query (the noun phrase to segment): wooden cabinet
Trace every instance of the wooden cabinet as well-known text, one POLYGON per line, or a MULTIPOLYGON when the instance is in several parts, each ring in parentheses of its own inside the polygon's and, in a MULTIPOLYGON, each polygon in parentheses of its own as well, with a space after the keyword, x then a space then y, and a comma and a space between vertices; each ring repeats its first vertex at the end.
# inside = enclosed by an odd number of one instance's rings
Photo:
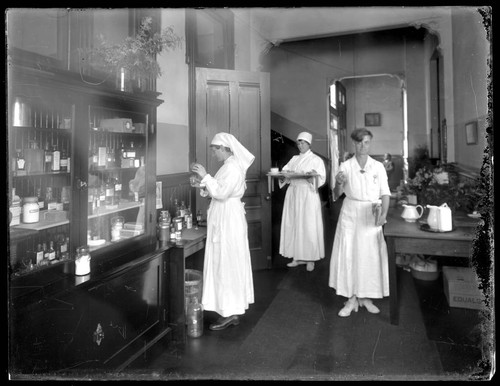
POLYGON ((11 313, 10 356, 11 369, 13 373, 42 373, 57 371, 61 374, 89 369, 97 370, 108 369, 119 370, 125 367, 171 331, 168 325, 165 297, 166 257, 168 251, 162 250, 142 257, 92 280, 77 282, 65 290, 22 307, 15 307, 11 313))
POLYGON ((169 277, 166 256, 172 253, 168 249, 157 249, 156 228, 156 108, 162 102, 156 93, 128 93, 115 90, 113 85, 82 78, 79 74, 57 70, 41 70, 9 62, 8 75, 8 128, 9 286, 9 354, 11 369, 20 373, 59 372, 74 368, 123 368, 171 331, 165 278, 169 277), (91 273, 86 276, 75 276, 75 259, 77 247, 90 245, 91 273), (38 218, 23 218, 22 208, 28 196, 45 201, 44 208, 38 207, 38 218), (37 257, 37 248, 43 244, 54 249, 54 258, 37 257), (68 160, 62 164, 54 162, 54 149, 58 158, 68 160))

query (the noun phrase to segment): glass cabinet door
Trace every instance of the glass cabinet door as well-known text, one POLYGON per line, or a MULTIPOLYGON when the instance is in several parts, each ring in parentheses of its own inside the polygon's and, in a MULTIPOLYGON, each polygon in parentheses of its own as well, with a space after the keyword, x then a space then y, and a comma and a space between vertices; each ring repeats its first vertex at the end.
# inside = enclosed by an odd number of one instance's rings
POLYGON ((20 82, 16 87, 12 88, 12 96, 9 100, 9 138, 8 145, 9 167, 9 209, 10 267, 14 275, 22 275, 47 266, 70 260, 70 244, 73 192, 71 174, 73 162, 73 142, 75 107, 64 96, 53 92, 49 89, 39 88, 35 90, 29 83, 20 82))
POLYGON ((135 237, 142 235, 146 232, 146 198, 146 173, 148 113, 90 105, 89 109, 88 180, 87 214, 88 218, 87 227, 87 242, 91 251, 135 237))

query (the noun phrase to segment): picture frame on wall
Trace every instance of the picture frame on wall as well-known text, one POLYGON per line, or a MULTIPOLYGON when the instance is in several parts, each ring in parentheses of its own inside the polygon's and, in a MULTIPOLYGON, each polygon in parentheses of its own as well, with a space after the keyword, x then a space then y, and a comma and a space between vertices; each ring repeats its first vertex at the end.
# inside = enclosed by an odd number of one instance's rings
POLYGON ((369 126, 372 127, 377 126, 381 126, 381 114, 379 113, 365 113, 365 126, 369 126))
POLYGON ((468 122, 465 126, 466 144, 469 145, 477 144, 478 138, 478 134, 477 121, 468 122))

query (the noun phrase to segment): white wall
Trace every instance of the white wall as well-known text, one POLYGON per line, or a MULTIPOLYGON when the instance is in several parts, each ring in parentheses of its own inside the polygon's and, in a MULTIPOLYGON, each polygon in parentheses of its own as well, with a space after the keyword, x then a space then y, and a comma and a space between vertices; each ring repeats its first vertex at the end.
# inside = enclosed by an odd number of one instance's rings
POLYGON ((162 52, 158 57, 158 61, 162 69, 162 75, 157 81, 157 91, 162 94, 158 97, 165 101, 157 108, 157 175, 170 174, 189 171, 189 132, 188 97, 188 66, 185 62, 185 10, 180 8, 161 9, 161 23, 162 27, 172 26, 176 34, 183 38, 183 44, 181 48, 171 51, 162 52))

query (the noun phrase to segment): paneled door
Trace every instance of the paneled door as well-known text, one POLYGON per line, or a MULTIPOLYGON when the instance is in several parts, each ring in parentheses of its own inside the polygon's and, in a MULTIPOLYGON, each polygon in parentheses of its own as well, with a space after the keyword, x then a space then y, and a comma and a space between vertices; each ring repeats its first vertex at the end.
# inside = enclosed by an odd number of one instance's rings
MULTIPOLYGON (((209 149, 210 141, 217 132, 227 132, 233 135, 255 156, 255 160, 247 172, 247 189, 243 198, 248 226, 248 234, 252 260, 252 266, 254 270, 271 267, 271 203, 267 185, 267 173, 271 165, 270 148, 270 82, 268 73, 196 68, 196 161, 206 165, 210 174, 214 175, 221 165, 211 157, 209 149)), ((196 207, 205 211, 208 206, 208 200, 197 195, 196 207)))

